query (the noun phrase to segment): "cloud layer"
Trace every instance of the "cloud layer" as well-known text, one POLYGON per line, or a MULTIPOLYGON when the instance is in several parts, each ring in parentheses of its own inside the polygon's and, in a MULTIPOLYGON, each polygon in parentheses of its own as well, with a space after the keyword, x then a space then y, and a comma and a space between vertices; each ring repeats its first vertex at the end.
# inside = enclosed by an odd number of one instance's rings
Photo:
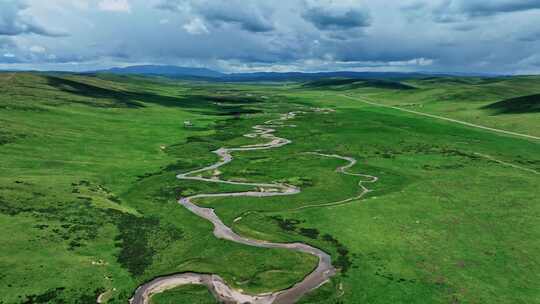
POLYGON ((22 34, 35 34, 47 36, 63 36, 63 33, 48 29, 33 20, 32 16, 24 14, 24 11, 29 8, 28 4, 23 1, 9 0, 0 1, 0 35, 7 36, 14 36, 22 34))
POLYGON ((392 0, 369 1, 355 0, 290 0, 286 1, 240 0, 58 0, 52 1, 30 0, 2 0, 0 4, 0 68, 24 68, 81 70, 120 65, 147 63, 205 66, 226 71, 295 70, 309 71, 343 69, 349 70, 412 71, 511 73, 540 73, 540 0, 406 0, 397 2, 392 0))
POLYGON ((344 5, 334 1, 310 1, 301 17, 314 25, 318 30, 347 30, 356 28, 367 27, 370 25, 370 19, 368 10, 358 5, 344 3, 344 5))

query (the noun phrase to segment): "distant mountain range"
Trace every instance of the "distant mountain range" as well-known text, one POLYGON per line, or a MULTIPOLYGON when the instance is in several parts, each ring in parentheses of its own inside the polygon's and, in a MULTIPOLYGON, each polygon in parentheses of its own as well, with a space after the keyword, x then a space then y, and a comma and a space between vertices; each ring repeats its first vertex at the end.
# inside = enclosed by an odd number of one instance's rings
POLYGON ((177 66, 157 65, 139 65, 133 66, 119 68, 118 67, 105 70, 95 71, 101 73, 107 73, 125 75, 135 74, 140 75, 150 75, 170 77, 182 77, 186 76, 191 77, 214 78, 219 78, 225 76, 225 74, 219 72, 204 68, 181 67, 177 66))
MULTIPOLYGON (((91 73, 108 73, 120 75, 136 75, 159 76, 182 79, 195 79, 232 82, 258 81, 262 82, 283 81, 305 81, 332 78, 367 79, 393 79, 416 78, 421 78, 437 76, 466 76, 461 74, 440 74, 416 72, 409 73, 401 72, 356 72, 348 71, 326 72, 315 72, 311 73, 299 72, 265 72, 243 73, 223 73, 205 68, 200 68, 184 67, 164 65, 137 65, 120 68, 113 68, 105 70, 94 71, 91 73)), ((467 76, 495 76, 493 75, 469 74, 467 76)))

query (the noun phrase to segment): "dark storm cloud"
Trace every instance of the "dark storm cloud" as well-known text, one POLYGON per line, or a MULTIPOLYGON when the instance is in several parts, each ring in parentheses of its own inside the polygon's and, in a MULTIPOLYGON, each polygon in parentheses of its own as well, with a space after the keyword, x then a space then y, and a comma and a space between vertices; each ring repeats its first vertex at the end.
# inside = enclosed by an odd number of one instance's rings
POLYGON ((239 25, 244 30, 252 32, 265 32, 272 31, 274 28, 272 24, 263 13, 256 6, 252 7, 248 4, 237 1, 227 1, 200 8, 199 11, 204 18, 211 23, 221 24, 222 23, 230 23, 239 25))
POLYGON ((169 11, 191 13, 201 18, 208 23, 217 26, 230 24, 239 26, 241 29, 255 33, 272 31, 274 27, 270 19, 268 8, 264 9, 252 2, 247 2, 239 0, 231 0, 197 1, 175 0, 164 0, 156 5, 156 8, 169 11))
POLYGON ((22 15, 22 12, 29 7, 26 2, 13 0, 3 0, 0 4, 0 35, 9 36, 13 36, 23 34, 35 34, 47 36, 62 36, 65 34, 49 30, 35 22, 31 17, 22 15))
POLYGON ((488 1, 484 0, 443 0, 432 9, 433 17, 433 21, 441 23, 447 23, 458 22, 478 17, 487 17, 505 13, 520 12, 540 9, 540 0, 492 0, 488 1))
POLYGON ((488 16, 500 13, 516 12, 536 9, 540 9, 540 0, 492 0, 488 1, 484 0, 479 0, 474 1, 468 0, 461 0, 461 10, 468 15, 473 16, 488 16))
POLYGON ((344 10, 332 9, 327 6, 317 6, 313 7, 309 7, 301 16, 320 30, 345 30, 369 26, 371 22, 370 17, 368 12, 364 10, 356 8, 347 8, 344 10))
POLYGON ((401 0, 295 0, 279 1, 257 0, 35 0, 0 0, 0 33, 10 42, 0 40, 0 68, 24 67, 80 70, 121 65, 144 64, 167 64, 208 67, 225 71, 284 71, 297 70, 310 71, 339 69, 450 72, 540 73, 540 39, 538 23, 540 19, 539 1, 510 0, 401 0), (52 28, 69 28, 71 35, 67 37, 50 37, 52 28))

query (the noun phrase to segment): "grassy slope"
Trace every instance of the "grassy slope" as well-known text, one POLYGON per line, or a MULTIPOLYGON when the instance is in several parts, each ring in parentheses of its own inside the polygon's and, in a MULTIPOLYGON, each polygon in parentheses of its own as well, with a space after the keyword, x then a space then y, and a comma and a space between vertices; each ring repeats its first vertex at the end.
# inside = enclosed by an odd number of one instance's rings
MULTIPOLYGON (((212 128, 229 117, 226 110, 202 98, 187 96, 185 86, 158 84, 127 79, 111 82, 95 78, 69 77, 69 82, 28 74, 19 74, 2 83, 0 118, 4 143, 0 148, 2 154, 0 182, 0 225, 3 229, 0 278, 4 304, 28 301, 51 303, 66 301, 93 302, 102 291, 116 289, 111 295, 112 301, 124 303, 138 284, 160 274, 191 270, 215 272, 234 282, 241 280, 244 288, 254 290, 285 287, 299 279, 314 265, 314 261, 297 254, 280 251, 257 249, 217 240, 211 234, 212 226, 174 204, 180 190, 173 173, 180 168, 192 168, 215 160, 209 152, 214 144, 202 142, 193 144, 189 153, 183 145, 189 136, 206 136, 215 134, 212 128), (294 270, 280 280, 261 282, 256 275, 264 268, 294 270), (183 120, 192 120, 196 127, 192 129, 183 129, 183 120)), ((221 139, 234 138, 236 129, 219 128, 221 139)), ((235 106, 230 109, 236 112, 240 108, 235 106)))
POLYGON ((332 86, 326 87, 319 87, 318 91, 307 92, 316 95, 327 95, 348 94, 360 97, 367 97, 377 102, 385 104, 399 106, 422 112, 441 115, 482 125, 538 136, 540 135, 540 119, 533 106, 529 112, 514 113, 510 112, 502 113, 499 109, 488 107, 494 103, 517 97, 531 95, 540 93, 540 77, 536 76, 515 77, 487 79, 477 78, 435 78, 410 80, 402 83, 418 88, 414 90, 403 90, 387 88, 361 87, 344 91, 332 86))
POLYGON ((186 285, 188 286, 183 286, 170 290, 164 292, 153 296, 151 300, 153 304, 215 304, 216 302, 215 298, 208 290, 205 286, 191 285, 186 285))
POLYGON ((250 172, 252 178, 275 180, 294 175, 305 178, 304 193, 294 197, 268 198, 263 205, 260 199, 224 199, 208 201, 229 224, 239 213, 244 218, 233 226, 236 230, 254 237, 285 241, 308 241, 333 253, 336 263, 347 270, 346 275, 336 280, 326 296, 323 292, 306 301, 357 303, 363 301, 372 303, 478 302, 532 303, 538 296, 533 283, 538 279, 534 255, 540 248, 536 240, 540 231, 533 225, 540 211, 537 191, 538 175, 503 166, 474 154, 479 153, 512 163, 540 170, 539 144, 385 109, 367 106, 348 100, 328 97, 310 92, 289 97, 321 105, 341 108, 340 112, 324 117, 306 116, 297 128, 279 130, 281 134, 296 141, 293 145, 255 155, 236 153, 239 159, 249 162, 249 167, 239 161, 224 169, 225 176, 240 177, 250 172), (356 179, 335 174, 333 170, 342 161, 314 159, 298 153, 318 150, 355 156, 363 161, 356 170, 381 177, 380 181, 371 187, 376 190, 365 203, 299 212, 279 212, 308 204, 338 200, 351 195, 356 179), (344 293, 338 300, 332 297, 344 293))
MULTIPOLYGON (((9 168, 0 177, 1 227, 8 231, 2 241, 11 250, 0 257, 10 262, 0 271, 3 289, 8 304, 29 295, 94 301, 96 292, 116 288, 112 299, 119 302, 127 297, 137 283, 159 274, 186 270, 216 272, 241 288, 258 291, 287 286, 308 272, 314 261, 290 253, 255 249, 213 239, 210 226, 174 204, 175 195, 206 191, 229 191, 200 183, 175 182, 173 173, 214 161, 209 151, 221 145, 236 146, 250 141, 240 137, 251 125, 301 105, 337 108, 334 114, 309 113, 294 120, 295 128, 280 128, 279 133, 295 142, 279 149, 235 154, 236 160, 222 170, 225 178, 268 181, 282 180, 302 186, 303 193, 290 197, 255 199, 218 199, 199 202, 214 207, 224 220, 231 224, 238 215, 243 218, 232 226, 241 233, 263 239, 309 242, 330 252, 341 272, 332 282, 305 299, 305 303, 458 303, 537 303, 540 296, 534 287, 540 272, 536 257, 540 249, 540 233, 534 220, 539 217, 538 175, 497 164, 474 153, 479 153, 540 171, 539 145, 533 142, 494 134, 386 109, 373 107, 336 96, 334 91, 298 90, 250 85, 226 85, 154 83, 144 79, 111 77, 71 79, 116 90, 123 88, 129 95, 103 91, 93 98, 82 98, 80 93, 88 94, 87 87, 59 90, 65 83, 40 87, 41 77, 22 75, 3 88, 0 119, 9 126, 1 137, 12 143, 0 146, 2 168, 9 168), (351 171, 377 175, 380 181, 367 187, 376 190, 364 200, 337 207, 289 211, 297 207, 337 200, 357 194, 357 178, 334 172, 343 161, 302 154, 314 150, 357 157, 360 161, 351 171), (194 95, 222 95, 217 101, 231 104, 230 112, 246 111, 237 106, 238 98, 266 111, 222 124, 212 132, 213 124, 228 117, 215 115, 224 110, 213 103, 217 99, 194 97, 194 95), (111 93, 115 101, 135 108, 94 108, 84 102, 106 102, 111 93), (179 126, 185 118, 196 122, 197 129, 184 129, 179 126), (48 112, 29 111, 44 106, 48 112), (66 99, 64 106, 49 104, 66 99), (99 226, 97 236, 87 232, 99 226), (32 91, 40 101, 27 96, 32 91), (145 108, 130 102, 144 102, 145 108)), ((492 101, 533 92, 533 82, 517 78, 500 91, 481 90, 492 101)), ((439 83, 424 91, 426 105, 431 97, 455 90, 439 83)), ((524 113, 516 131, 530 131, 537 116, 524 113)), ((397 93, 379 89, 353 91, 394 100, 397 93)), ((155 303, 168 303, 178 290, 154 298, 155 303)), ((473 103, 463 103, 465 107, 480 107, 480 94, 473 103)), ((482 122, 496 125, 491 117, 482 112, 482 122)), ((399 95, 414 100, 423 95, 399 95)))
MULTIPOLYGON (((301 176, 308 180, 304 193, 293 197, 259 200, 216 200, 210 203, 222 217, 231 221, 237 215, 243 213, 243 219, 233 225, 236 230, 254 237, 285 241, 300 240, 310 242, 333 253, 336 263, 344 270, 344 274, 307 302, 333 303, 338 300, 347 303, 420 303, 473 302, 534 303, 539 295, 535 289, 538 267, 533 254, 540 249, 539 232, 534 223, 540 212, 537 187, 538 175, 502 166, 480 157, 473 153, 489 154, 499 159, 540 170, 539 145, 524 140, 504 137, 451 124, 427 120, 395 111, 363 106, 344 101, 332 104, 341 108, 339 112, 323 118, 306 116, 295 129, 284 129, 279 133, 296 140, 296 144, 266 154, 267 167, 261 166, 260 159, 253 158, 248 168, 259 176, 271 177, 301 176), (306 156, 298 153, 318 150, 352 156, 362 160, 353 170, 381 177, 379 183, 367 186, 375 190, 367 200, 339 207, 306 210, 299 212, 280 212, 300 206, 338 200, 350 196, 357 178, 340 176, 332 170, 343 162, 306 156)), ((233 163, 224 172, 237 171, 246 166, 233 163)))

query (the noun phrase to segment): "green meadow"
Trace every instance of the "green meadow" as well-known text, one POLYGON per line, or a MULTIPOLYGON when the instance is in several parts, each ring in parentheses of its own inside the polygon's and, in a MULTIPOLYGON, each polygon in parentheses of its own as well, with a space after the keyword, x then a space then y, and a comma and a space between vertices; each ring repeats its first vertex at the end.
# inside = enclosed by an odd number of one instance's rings
POLYGON ((152 303, 169 304, 212 304, 217 303, 213 296, 208 290, 205 286, 191 285, 185 285, 156 295, 151 298, 152 303))
MULTIPOLYGON (((226 180, 290 183, 303 189, 299 195, 261 198, 215 198, 196 201, 200 205, 214 208, 224 223, 242 235, 262 240, 307 243, 329 252, 339 272, 332 280, 306 296, 300 303, 539 303, 540 254, 540 140, 494 132, 398 110, 402 108, 532 136, 540 136, 540 77, 456 78, 447 77, 394 80, 364 80, 334 79, 292 84, 216 83, 130 76, 21 73, 0 73, 0 244, 0 303, 95 303, 99 295, 103 303, 126 303, 138 285, 162 275, 185 272, 213 273, 222 276, 230 285, 247 293, 262 293, 286 288, 303 279, 317 264, 315 257, 284 250, 256 248, 214 238, 211 224, 179 206, 177 198, 198 193, 244 191, 248 187, 176 180, 175 175, 217 162, 213 149, 258 143, 262 140, 243 137, 253 126, 291 111, 305 111, 275 133, 294 142, 281 148, 235 153, 233 162, 219 169, 226 180), (317 206, 358 196, 361 177, 340 174, 335 168, 347 164, 342 160, 317 156, 306 151, 355 157, 359 162, 348 171, 379 177, 377 183, 363 183, 371 191, 360 200, 329 207, 317 206), (319 112, 315 108, 329 108, 334 112, 319 112), (397 108, 390 108, 362 102, 362 100, 397 108)), ((209 291, 199 286, 183 286, 151 297, 153 303, 215 303, 209 291)))

